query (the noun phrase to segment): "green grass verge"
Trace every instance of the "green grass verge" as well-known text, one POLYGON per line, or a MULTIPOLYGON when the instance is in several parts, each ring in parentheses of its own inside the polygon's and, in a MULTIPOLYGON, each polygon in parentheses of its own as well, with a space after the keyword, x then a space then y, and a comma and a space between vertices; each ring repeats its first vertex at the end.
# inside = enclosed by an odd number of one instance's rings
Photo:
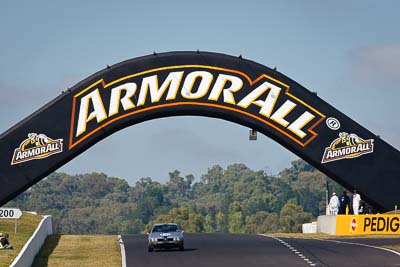
POLYGON ((0 219, 0 232, 9 234, 9 240, 10 244, 14 246, 14 250, 0 250, 0 267, 5 267, 9 266, 16 257, 24 245, 30 238, 40 222, 44 217, 27 213, 24 213, 18 221, 17 234, 15 234, 15 220, 9 219, 0 219))
POLYGON ((95 267, 99 266, 116 267, 121 267, 121 256, 119 243, 116 236, 104 235, 52 235, 47 238, 44 245, 36 257, 32 267, 42 267, 46 266, 51 267, 74 267, 78 266, 83 267, 95 267))

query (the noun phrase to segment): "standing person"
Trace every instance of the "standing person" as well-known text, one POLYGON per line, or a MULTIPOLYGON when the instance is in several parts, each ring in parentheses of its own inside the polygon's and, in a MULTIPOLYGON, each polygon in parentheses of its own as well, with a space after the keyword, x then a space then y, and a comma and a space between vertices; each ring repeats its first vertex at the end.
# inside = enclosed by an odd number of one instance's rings
POLYGON ((344 190, 342 194, 339 198, 339 213, 337 214, 346 214, 346 208, 349 208, 350 199, 347 195, 347 192, 345 191, 344 190))
POLYGON ((357 215, 359 214, 359 210, 360 204, 361 199, 360 194, 359 195, 355 189, 353 192, 353 199, 352 203, 353 209, 354 214, 357 215))
POLYGON ((339 206, 339 199, 334 191, 332 194, 332 197, 330 199, 329 206, 331 214, 332 215, 336 215, 338 214, 339 206))

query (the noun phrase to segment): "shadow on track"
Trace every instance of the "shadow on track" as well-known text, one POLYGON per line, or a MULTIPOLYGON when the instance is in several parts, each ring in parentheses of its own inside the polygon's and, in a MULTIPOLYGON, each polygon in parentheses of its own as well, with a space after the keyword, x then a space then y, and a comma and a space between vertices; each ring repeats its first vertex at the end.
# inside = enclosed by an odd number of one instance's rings
POLYGON ((182 251, 181 251, 178 249, 156 249, 151 253, 164 252, 171 252, 169 253, 177 252, 181 253, 184 252, 188 252, 195 251, 198 249, 196 248, 186 248, 182 251))

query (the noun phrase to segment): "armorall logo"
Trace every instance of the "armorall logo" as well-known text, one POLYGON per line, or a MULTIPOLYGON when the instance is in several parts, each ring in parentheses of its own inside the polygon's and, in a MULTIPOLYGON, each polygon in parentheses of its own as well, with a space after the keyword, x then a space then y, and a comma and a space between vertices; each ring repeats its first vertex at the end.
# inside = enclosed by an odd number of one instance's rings
POLYGON ((326 148, 323 156, 322 163, 325 163, 338 160, 358 157, 365 154, 373 153, 374 145, 374 139, 365 140, 361 138, 357 135, 353 133, 349 134, 345 132, 340 133, 338 138, 333 141, 330 146, 326 148))
POLYGON ((45 158, 57 153, 61 153, 63 149, 63 139, 54 140, 50 138, 43 134, 29 133, 28 138, 21 142, 20 146, 14 150, 14 154, 11 163, 13 165, 32 160, 45 158))
POLYGON ((287 84, 265 74, 261 74, 256 78, 250 78, 248 74, 236 70, 204 65, 180 65, 158 68, 132 74, 110 81, 101 79, 73 95, 72 115, 69 145, 70 150, 81 143, 87 138, 95 134, 105 127, 125 118, 146 112, 180 106, 194 106, 207 109, 222 110, 226 112, 235 112, 267 125, 278 133, 283 135, 304 148, 319 135, 313 129, 325 119, 324 115, 303 100, 294 95, 287 84))

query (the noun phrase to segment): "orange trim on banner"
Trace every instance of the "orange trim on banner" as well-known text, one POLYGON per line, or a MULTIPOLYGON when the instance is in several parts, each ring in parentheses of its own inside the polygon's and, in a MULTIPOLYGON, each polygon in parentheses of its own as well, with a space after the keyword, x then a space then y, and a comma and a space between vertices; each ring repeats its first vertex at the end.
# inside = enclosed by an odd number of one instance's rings
POLYGON ((287 137, 291 140, 303 147, 307 146, 311 141, 315 139, 318 135, 313 129, 324 120, 326 116, 298 98, 289 93, 290 87, 286 84, 265 74, 261 75, 253 81, 252 81, 248 75, 242 72, 235 70, 211 66, 199 65, 182 65, 178 66, 173 66, 157 68, 122 77, 109 83, 105 83, 103 78, 82 90, 73 97, 72 113, 71 120, 70 129, 69 148, 70 150, 89 137, 108 125, 123 118, 147 111, 174 106, 185 105, 190 105, 205 106, 228 110, 237 112, 253 118, 270 126, 287 137), (314 112, 322 117, 314 123, 307 131, 313 136, 303 143, 273 124, 264 119, 245 111, 235 108, 215 104, 196 102, 178 102, 148 107, 116 117, 99 126, 95 129, 84 135, 75 142, 73 142, 73 137, 75 117, 76 107, 76 98, 99 84, 101 84, 104 89, 121 81, 153 72, 171 69, 179 69, 183 68, 198 68, 218 70, 235 73, 244 77, 249 82, 250 86, 258 82, 264 77, 286 88, 285 93, 286 94, 314 112))

